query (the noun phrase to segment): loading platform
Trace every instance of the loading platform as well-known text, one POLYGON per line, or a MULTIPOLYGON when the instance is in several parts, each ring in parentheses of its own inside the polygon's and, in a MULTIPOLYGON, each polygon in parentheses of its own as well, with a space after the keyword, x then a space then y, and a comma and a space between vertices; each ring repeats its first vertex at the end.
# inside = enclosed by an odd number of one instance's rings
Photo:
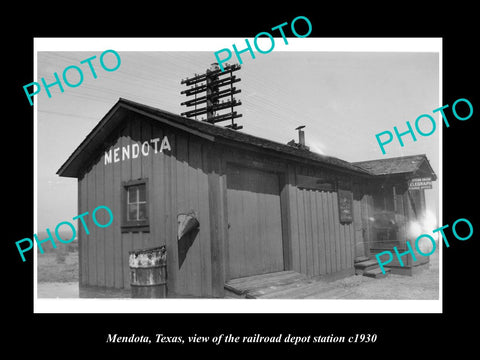
POLYGON ((226 298, 266 299, 323 299, 342 298, 348 295, 349 292, 344 287, 340 287, 332 281, 312 278, 294 271, 281 271, 277 272, 234 279, 230 280, 225 284, 226 298))

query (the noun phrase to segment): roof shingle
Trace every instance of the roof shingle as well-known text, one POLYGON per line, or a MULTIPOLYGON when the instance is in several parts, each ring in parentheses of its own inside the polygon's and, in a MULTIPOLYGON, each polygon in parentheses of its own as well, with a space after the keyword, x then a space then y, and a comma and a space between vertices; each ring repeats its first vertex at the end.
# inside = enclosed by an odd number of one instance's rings
POLYGON ((93 144, 101 144, 104 137, 106 137, 110 127, 113 126, 109 121, 116 110, 120 108, 138 112, 160 122, 165 122, 172 126, 176 126, 185 131, 189 131, 195 134, 200 135, 204 134, 215 141, 222 139, 229 143, 233 142, 251 145, 257 148, 268 150, 281 154, 293 156, 297 158, 310 160, 321 164, 333 166, 338 169, 368 176, 369 172, 346 161, 333 157, 319 154, 262 138, 220 126, 187 118, 153 107, 122 98, 121 97, 114 106, 88 135, 57 172, 60 176, 70 176, 75 177, 80 167, 78 163, 85 160, 84 152, 93 144))
POLYGON ((369 172, 374 175, 380 175, 401 174, 414 173, 420 170, 422 166, 428 166, 428 170, 436 180, 436 176, 425 154, 417 155, 398 157, 357 162, 351 163, 369 172))

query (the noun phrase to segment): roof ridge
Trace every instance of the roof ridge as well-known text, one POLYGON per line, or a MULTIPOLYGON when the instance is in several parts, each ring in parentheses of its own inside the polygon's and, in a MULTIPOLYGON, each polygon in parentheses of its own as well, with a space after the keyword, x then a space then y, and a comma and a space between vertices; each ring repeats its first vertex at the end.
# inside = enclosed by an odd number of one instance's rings
POLYGON ((79 171, 81 158, 88 157, 84 152, 89 145, 95 142, 98 147, 108 134, 104 130, 113 128, 119 119, 113 116, 120 109, 136 112, 159 122, 213 141, 217 139, 222 143, 230 142, 233 147, 236 143, 254 147, 258 151, 270 151, 279 155, 296 158, 321 164, 328 167, 332 167, 340 171, 352 172, 361 175, 372 176, 371 172, 342 159, 333 156, 325 155, 297 148, 284 143, 237 131, 203 121, 193 120, 174 113, 163 110, 156 107, 139 103, 135 101, 120 97, 116 103, 111 107, 64 163, 57 172, 60 176, 77 176, 79 171))
MULTIPOLYGON (((283 143, 244 132, 240 132, 236 130, 234 130, 221 126, 203 121, 199 121, 195 120, 152 106, 143 104, 124 98, 119 98, 119 102, 121 101, 129 105, 137 106, 150 109, 164 114, 172 116, 176 119, 181 119, 187 127, 192 127, 188 125, 196 125, 214 128, 229 134, 240 134, 243 136, 254 138, 261 141, 265 141, 276 144, 283 147, 287 147, 293 149, 297 151, 302 151, 285 143, 283 143)), ((355 167, 355 169, 351 169, 365 173, 369 174, 371 173, 366 170, 354 165, 350 162, 339 158, 334 156, 317 153, 312 151, 307 151, 312 154, 321 159, 326 159, 324 160, 332 159, 355 167)))
POLYGON ((377 159, 366 160, 362 161, 352 162, 352 164, 357 164, 369 162, 379 161, 383 161, 401 159, 406 159, 416 157, 421 157, 427 159, 427 158, 426 154, 418 154, 414 155, 398 156, 394 157, 377 159))

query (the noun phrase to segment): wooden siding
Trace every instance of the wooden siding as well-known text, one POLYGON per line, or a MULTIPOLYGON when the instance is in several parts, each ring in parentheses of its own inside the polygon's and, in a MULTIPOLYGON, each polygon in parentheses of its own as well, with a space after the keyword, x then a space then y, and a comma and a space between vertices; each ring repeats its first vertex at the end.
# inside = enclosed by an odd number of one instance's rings
MULTIPOLYGON (((176 294, 198 296, 210 296, 212 292, 212 284, 208 176, 205 170, 207 160, 204 141, 188 134, 164 127, 138 115, 130 117, 112 136, 105 149, 101 150, 93 162, 85 169, 83 177, 79 178, 78 188, 79 194, 79 213, 90 212, 85 218, 90 235, 79 226, 80 281, 82 285, 122 288, 130 288, 130 272, 128 264, 129 251, 163 245, 167 246, 168 281, 169 291, 176 294), (148 179, 149 205, 149 231, 141 232, 121 232, 121 198, 123 182, 137 179, 148 179), (129 145, 135 142, 139 144, 154 138, 162 138, 168 136, 172 151, 155 154, 153 144, 149 144, 149 155, 104 164, 104 152, 109 149, 129 145), (186 254, 180 267, 179 258, 179 243, 177 239, 177 214, 186 212, 193 210, 198 214, 200 225, 199 231, 184 250, 186 254), (91 217, 92 212, 98 205, 107 205, 115 215, 112 225, 106 228, 96 227, 91 217)), ((97 218, 100 223, 106 223, 108 214, 100 210, 97 218)))
POLYGON ((353 268, 353 261, 355 256, 354 245, 354 223, 344 224, 340 223, 339 218, 337 193, 333 191, 323 191, 297 188, 290 183, 288 194, 290 199, 289 208, 291 233, 292 269, 310 276, 319 276, 332 274, 353 268))
MULTIPOLYGON (((79 214, 89 211, 85 219, 90 235, 79 225, 80 284, 85 285, 121 288, 130 288, 129 251, 163 245, 167 246, 167 280, 169 293, 174 296, 223 297, 225 281, 234 277, 250 275, 249 270, 259 273, 282 270, 293 270, 313 277, 345 273, 352 268, 356 254, 361 255, 363 243, 372 237, 373 200, 364 183, 357 179, 361 192, 354 186, 353 223, 340 223, 336 186, 328 187, 323 184, 335 184, 341 175, 330 169, 301 165, 270 154, 262 154, 246 149, 214 143, 136 114, 130 116, 112 133, 104 148, 92 153, 92 162, 86 165, 78 185, 79 214), (149 230, 122 232, 121 225, 123 182, 139 179, 148 179, 149 230), (149 144, 149 155, 105 164, 104 151, 146 141, 168 136, 171 151, 155 154, 153 144, 149 144), (193 210, 197 214, 200 226, 197 232, 187 239, 177 240, 177 215, 193 210), (111 208, 115 217, 113 223, 109 228, 99 228, 92 222, 91 213, 100 204, 111 208), (267 218, 259 216, 273 210, 275 215, 274 237, 279 245, 269 249, 263 241, 271 228, 267 218), (297 187, 297 175, 321 180, 316 188, 297 187), (232 244, 234 230, 229 230, 229 224, 235 224, 243 239, 258 239, 256 248, 247 241, 232 244), (261 268, 232 270, 232 263, 247 260, 255 261, 261 268), (261 195, 269 185, 274 191, 274 204, 261 195), (255 206, 255 211, 242 211, 245 199, 255 206), (233 165, 242 175, 232 175, 228 167, 233 165), (260 174, 274 174, 275 180, 268 176, 261 178, 260 174), (249 215, 249 223, 241 217, 249 215)), ((398 193, 396 197, 396 211, 408 221, 412 211, 405 193, 398 193)), ((103 224, 108 220, 106 212, 98 211, 98 221, 103 224)), ((368 256, 368 245, 363 249, 368 256)))
POLYGON ((281 215, 279 177, 277 173, 261 171, 256 169, 228 165, 227 170, 227 194, 229 235, 228 239, 229 259, 229 275, 231 279, 241 277, 280 271, 284 270, 281 215))
POLYGON ((204 151, 204 157, 205 161, 208 165, 208 192, 210 219, 211 262, 212 274, 212 297, 224 297, 224 284, 226 279, 228 279, 228 251, 224 250, 228 239, 227 195, 226 176, 223 170, 223 163, 221 158, 212 146, 207 146, 207 151, 204 151))
MULTIPOLYGON (((78 221, 77 228, 78 237, 79 245, 78 243, 79 261, 79 281, 80 285, 87 285, 88 283, 88 249, 88 244, 84 227, 80 225, 80 221, 78 221)), ((86 211, 87 206, 86 202, 87 192, 87 181, 85 177, 78 179, 78 214, 81 214, 86 211)))

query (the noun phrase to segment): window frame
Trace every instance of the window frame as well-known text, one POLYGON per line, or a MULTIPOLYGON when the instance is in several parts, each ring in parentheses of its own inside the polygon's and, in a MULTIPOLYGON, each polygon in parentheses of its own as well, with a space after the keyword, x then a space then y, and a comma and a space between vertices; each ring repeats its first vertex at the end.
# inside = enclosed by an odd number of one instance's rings
POLYGON ((150 222, 150 208, 148 179, 146 178, 141 179, 126 181, 122 182, 121 198, 122 218, 121 231, 122 233, 131 232, 149 232, 150 228, 149 224, 150 222), (134 186, 138 186, 141 185, 145 185, 145 191, 146 213, 147 218, 143 220, 128 220, 128 206, 127 202, 128 196, 128 189, 134 186))

